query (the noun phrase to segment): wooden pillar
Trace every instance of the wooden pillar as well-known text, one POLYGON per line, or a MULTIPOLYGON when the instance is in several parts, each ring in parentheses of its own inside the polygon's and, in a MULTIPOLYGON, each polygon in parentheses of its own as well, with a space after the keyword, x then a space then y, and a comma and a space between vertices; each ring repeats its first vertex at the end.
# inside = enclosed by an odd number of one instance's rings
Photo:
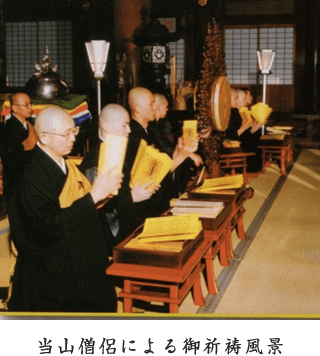
POLYGON ((4 17, 4 13, 3 4, 4 6, 3 0, 0 0, 0 87, 3 92, 5 92, 6 81, 5 72, 5 28, 4 17))
POLYGON ((308 114, 318 113, 320 109, 320 100, 319 96, 320 92, 320 70, 319 61, 320 39, 318 33, 320 29, 319 17, 320 9, 320 2, 317 0, 295 0, 296 43, 295 74, 295 108, 296 112, 300 112, 308 114))
POLYGON ((313 0, 313 5, 312 9, 314 25, 314 31, 312 31, 313 35, 309 37, 313 38, 313 53, 312 51, 313 59, 313 79, 314 77, 313 86, 313 93, 312 112, 318 113, 320 109, 320 99, 319 97, 320 93, 319 88, 320 90, 320 68, 319 61, 320 39, 319 35, 320 27, 319 19, 320 11, 320 5, 318 0, 313 0))
POLYGON ((194 46, 195 60, 195 70, 196 78, 198 78, 200 71, 203 59, 203 51, 204 41, 207 34, 208 28, 208 24, 212 24, 212 20, 215 16, 218 3, 218 0, 208 0, 206 6, 200 6, 197 2, 195 5, 195 14, 194 33, 195 41, 194 39, 195 48, 194 46))
POLYGON ((140 82, 139 77, 139 73, 141 58, 141 49, 132 43, 133 34, 140 33, 143 23, 143 16, 148 14, 150 12, 151 0, 118 0, 114 2, 114 23, 115 45, 116 53, 125 53, 128 60, 128 68, 132 74, 133 78, 133 86, 137 86, 140 82))

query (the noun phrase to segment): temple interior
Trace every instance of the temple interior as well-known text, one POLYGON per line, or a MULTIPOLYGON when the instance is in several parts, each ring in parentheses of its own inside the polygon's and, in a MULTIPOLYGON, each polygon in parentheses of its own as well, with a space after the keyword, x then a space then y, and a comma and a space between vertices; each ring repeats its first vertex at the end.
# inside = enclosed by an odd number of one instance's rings
MULTIPOLYGON (((10 94, 25 92, 33 102, 32 125, 37 114, 48 105, 59 105, 69 112, 80 132, 68 157, 76 162, 86 156, 97 140, 98 118, 102 108, 111 103, 117 103, 130 112, 128 97, 131 88, 143 87, 166 98, 169 106, 163 131, 174 144, 183 133, 185 122, 196 120, 196 131, 199 136, 198 154, 202 159, 202 166, 194 168, 183 190, 170 201, 170 210, 178 200, 223 201, 223 208, 217 216, 202 218, 203 231, 183 244, 183 249, 176 253, 168 250, 126 250, 123 241, 114 248, 107 274, 116 284, 118 315, 163 315, 167 313, 177 313, 182 315, 209 314, 228 317, 247 316, 316 316, 320 309, 320 224, 319 220, 320 140, 320 75, 318 55, 320 47, 320 2, 315 0, 57 0, 53 2, 14 0, 0 0, 0 126, 11 116, 10 94), (260 135, 253 148, 228 135, 232 114, 232 90, 237 93, 250 92, 253 99, 246 116, 258 124, 260 135), (232 179, 241 176, 241 185, 224 188, 215 193, 197 190, 205 181, 220 178, 232 179), (99 73, 89 52, 90 41, 102 42, 107 48, 105 63, 99 73), (251 167, 258 162, 258 169, 251 167)), ((0 164, 0 313, 8 313, 5 302, 9 292, 13 273, 10 231, 6 200, 3 190, 3 168, 0 164)))

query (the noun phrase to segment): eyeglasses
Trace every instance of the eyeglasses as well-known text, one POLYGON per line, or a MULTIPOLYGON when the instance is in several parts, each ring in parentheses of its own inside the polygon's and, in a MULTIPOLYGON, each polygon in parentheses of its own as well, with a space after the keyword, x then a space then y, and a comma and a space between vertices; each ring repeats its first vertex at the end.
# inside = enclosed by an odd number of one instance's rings
POLYGON ((33 106, 33 102, 29 102, 31 103, 21 104, 13 103, 12 105, 22 106, 27 107, 32 107, 33 106))
POLYGON ((80 127, 78 126, 76 126, 66 132, 65 134, 54 133, 50 132, 42 132, 50 135, 60 136, 66 138, 64 139, 69 139, 71 136, 72 133, 74 136, 77 136, 80 130, 80 127))

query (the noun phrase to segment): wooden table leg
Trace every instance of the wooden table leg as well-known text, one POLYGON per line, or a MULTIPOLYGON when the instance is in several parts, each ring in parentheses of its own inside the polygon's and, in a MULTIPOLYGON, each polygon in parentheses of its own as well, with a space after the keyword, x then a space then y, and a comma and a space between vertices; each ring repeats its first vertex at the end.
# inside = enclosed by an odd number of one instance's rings
POLYGON ((286 173, 286 168, 285 164, 286 152, 285 148, 282 148, 281 151, 280 165, 280 169, 281 175, 285 175, 286 173))
MULTIPOLYGON (((130 298, 124 297, 123 300, 123 312, 126 313, 132 313, 132 299, 130 298)), ((124 292, 129 293, 131 293, 131 281, 126 279, 124 281, 124 289, 123 287, 124 292)))
POLYGON ((293 160, 293 150, 292 143, 289 147, 288 154, 288 161, 291 163, 293 160))
POLYGON ((242 213, 238 219, 236 226, 236 230, 238 238, 242 240, 246 239, 246 235, 244 229, 243 219, 243 215, 242 213))
POLYGON ((262 149, 262 171, 264 174, 265 170, 266 160, 266 156, 265 149, 262 149))
MULTIPOLYGON (((178 286, 176 285, 170 285, 169 290, 170 298, 172 298, 176 299, 178 296, 178 286)), ((178 305, 175 303, 169 303, 169 312, 172 313, 178 313, 178 305)))
POLYGON ((222 243, 218 253, 218 255, 220 263, 221 266, 228 267, 230 264, 228 259, 228 255, 227 248, 228 247, 226 243, 226 236, 223 237, 224 241, 222 243))
POLYGON ((232 245, 232 241, 231 230, 230 228, 227 228, 225 233, 226 235, 225 246, 226 244, 226 251, 227 257, 228 259, 232 259, 234 256, 232 245))
POLYGON ((209 255, 206 255, 205 258, 205 277, 208 290, 209 294, 214 294, 214 295, 219 293, 218 287, 216 281, 213 264, 213 257, 209 255))
POLYGON ((244 183, 246 184, 250 183, 249 182, 247 175, 247 168, 246 170, 247 164, 247 158, 248 157, 244 156, 243 161, 243 173, 244 183))
POLYGON ((202 306, 206 305, 205 304, 205 300, 202 294, 201 287, 200 274, 199 276, 194 283, 192 288, 193 298, 195 305, 202 306))

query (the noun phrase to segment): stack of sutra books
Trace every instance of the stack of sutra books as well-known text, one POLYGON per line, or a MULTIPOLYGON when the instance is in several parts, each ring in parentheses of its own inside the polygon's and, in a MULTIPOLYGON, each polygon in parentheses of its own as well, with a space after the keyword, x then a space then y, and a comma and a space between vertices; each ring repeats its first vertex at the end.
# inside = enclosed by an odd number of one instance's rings
POLYGON ((214 201, 194 200, 180 199, 182 200, 177 200, 174 204, 171 210, 172 215, 181 215, 195 213, 201 218, 213 218, 217 217, 222 210, 223 210, 224 206, 223 202, 218 201, 214 201))

